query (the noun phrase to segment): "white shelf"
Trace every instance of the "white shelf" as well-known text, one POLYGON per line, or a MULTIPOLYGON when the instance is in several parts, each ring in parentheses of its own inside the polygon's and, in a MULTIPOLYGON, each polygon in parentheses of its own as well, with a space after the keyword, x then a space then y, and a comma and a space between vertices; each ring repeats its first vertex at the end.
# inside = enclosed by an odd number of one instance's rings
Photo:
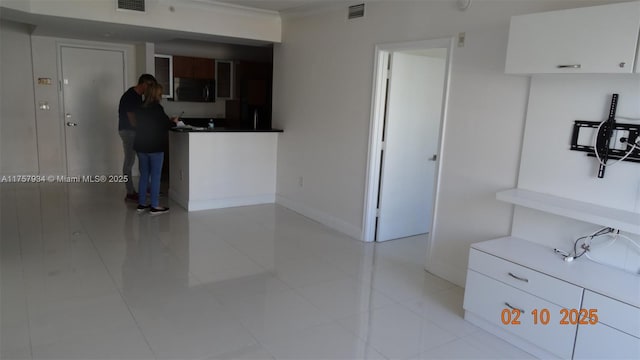
POLYGON ((522 189, 512 189, 496 193, 496 199, 517 205, 534 209, 586 222, 618 229, 622 231, 640 235, 640 213, 612 208, 556 196, 522 189))

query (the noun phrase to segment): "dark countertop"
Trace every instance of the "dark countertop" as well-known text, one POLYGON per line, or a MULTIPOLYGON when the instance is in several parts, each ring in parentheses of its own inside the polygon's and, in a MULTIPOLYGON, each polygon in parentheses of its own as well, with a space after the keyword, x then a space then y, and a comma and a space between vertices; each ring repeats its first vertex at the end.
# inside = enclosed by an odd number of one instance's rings
POLYGON ((181 133, 189 133, 194 132, 192 133, 215 132, 252 132, 284 132, 280 129, 237 129, 221 127, 216 127, 214 128, 201 128, 197 129, 189 128, 172 128, 171 131, 181 133))

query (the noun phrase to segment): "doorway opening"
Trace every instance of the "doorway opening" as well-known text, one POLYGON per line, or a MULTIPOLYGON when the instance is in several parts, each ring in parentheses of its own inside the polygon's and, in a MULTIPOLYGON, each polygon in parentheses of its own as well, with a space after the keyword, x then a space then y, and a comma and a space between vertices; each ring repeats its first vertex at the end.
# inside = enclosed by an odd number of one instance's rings
POLYGON ((428 233, 428 239, 433 238, 436 231, 435 225, 444 134, 447 110, 453 38, 376 45, 368 162, 363 234, 363 241, 383 241, 428 233))

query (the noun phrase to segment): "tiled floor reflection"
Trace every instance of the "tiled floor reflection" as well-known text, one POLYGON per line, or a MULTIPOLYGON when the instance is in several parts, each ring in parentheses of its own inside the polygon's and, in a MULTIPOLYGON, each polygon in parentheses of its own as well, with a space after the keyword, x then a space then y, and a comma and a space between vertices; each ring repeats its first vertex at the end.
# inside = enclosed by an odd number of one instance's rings
POLYGON ((278 205, 264 205, 188 213, 173 203, 170 213, 157 216, 136 213, 134 205, 124 203, 121 186, 89 184, 4 184, 0 186, 1 220, 1 313, 0 346, 2 359, 433 359, 442 358, 523 359, 532 357, 462 320, 463 289, 423 271, 427 237, 420 236, 378 244, 366 244, 347 237, 278 205))

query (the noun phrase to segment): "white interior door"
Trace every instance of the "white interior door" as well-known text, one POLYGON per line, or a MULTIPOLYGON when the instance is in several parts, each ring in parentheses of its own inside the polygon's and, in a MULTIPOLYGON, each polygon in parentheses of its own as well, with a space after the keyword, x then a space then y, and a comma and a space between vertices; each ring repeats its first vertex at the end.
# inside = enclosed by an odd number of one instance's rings
POLYGON ((117 112, 119 100, 125 89, 124 63, 125 59, 123 51, 61 46, 60 50, 63 85, 63 105, 66 148, 67 174, 71 176, 121 174, 123 155, 122 145, 118 133, 118 123, 117 112))
POLYGON ((383 241, 421 234, 429 232, 431 225, 435 179, 438 143, 444 87, 446 49, 435 49, 426 54, 413 54, 396 52, 391 54, 391 76, 387 95, 388 101, 385 136, 385 146, 383 155, 379 197, 379 214, 376 241, 383 241))

